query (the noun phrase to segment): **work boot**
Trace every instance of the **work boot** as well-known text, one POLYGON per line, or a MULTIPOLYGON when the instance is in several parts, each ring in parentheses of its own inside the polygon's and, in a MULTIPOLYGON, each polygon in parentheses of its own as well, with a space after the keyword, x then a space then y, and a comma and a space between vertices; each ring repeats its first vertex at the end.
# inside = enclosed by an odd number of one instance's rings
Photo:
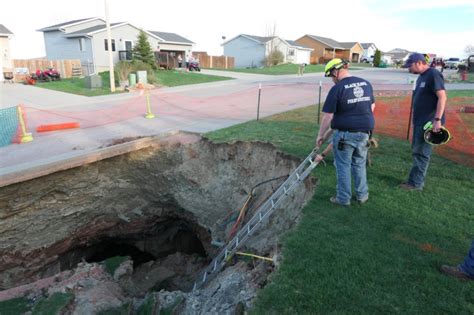
POLYGON ((422 191, 423 189, 423 187, 417 187, 412 185, 408 183, 403 183, 399 185, 399 189, 400 188, 406 191, 422 191))
POLYGON ((341 203, 337 200, 336 196, 334 196, 330 198, 330 202, 334 204, 346 207, 350 206, 350 202, 346 203, 347 204, 341 203))
POLYGON ((445 274, 451 276, 460 280, 474 280, 474 276, 472 276, 468 274, 461 269, 459 265, 455 266, 454 266, 445 265, 441 266, 440 271, 445 274))
POLYGON ((362 199, 357 199, 357 202, 361 205, 365 203, 369 200, 369 196, 367 193, 367 195, 361 198, 362 199))

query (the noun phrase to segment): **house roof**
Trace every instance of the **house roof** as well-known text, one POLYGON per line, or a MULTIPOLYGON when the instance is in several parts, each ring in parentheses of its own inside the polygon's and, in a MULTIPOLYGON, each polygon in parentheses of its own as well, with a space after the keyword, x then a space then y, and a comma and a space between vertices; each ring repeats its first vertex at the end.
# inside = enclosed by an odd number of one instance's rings
POLYGON ((369 47, 373 45, 373 46, 377 46, 373 43, 361 43, 361 45, 364 49, 368 49, 369 47))
POLYGON ((2 24, 0 24, 0 35, 9 36, 7 35, 12 35, 13 33, 2 24))
POLYGON ((328 46, 332 48, 344 49, 348 49, 344 47, 340 43, 330 38, 323 37, 314 35, 311 35, 307 34, 307 36, 328 46))
POLYGON ((410 51, 405 49, 395 48, 386 53, 392 55, 395 60, 401 60, 405 58, 409 53, 410 55, 410 51))
MULTIPOLYGON (((88 28, 80 30, 75 32, 69 33, 66 36, 67 38, 82 37, 90 35, 92 33, 104 30, 106 29, 106 25, 104 24, 102 25, 98 25, 88 28)), ((113 27, 122 24, 124 24, 124 22, 120 22, 118 23, 111 23, 110 26, 113 27)))
POLYGON ((175 33, 164 32, 154 31, 147 31, 150 33, 160 38, 161 39, 166 42, 183 43, 189 44, 193 44, 195 43, 175 33))
POLYGON ((285 40, 289 45, 294 47, 308 49, 313 50, 313 48, 303 45, 295 41, 291 40, 285 40))
POLYGON ((42 28, 38 30, 43 32, 50 31, 58 30, 63 27, 70 25, 87 21, 97 19, 99 18, 94 17, 92 18, 88 18, 73 20, 57 24, 42 28))
POLYGON ((350 49, 354 47, 357 43, 358 42, 340 42, 340 45, 345 48, 348 49, 350 49))
POLYGON ((269 41, 275 37, 276 36, 269 36, 265 37, 250 35, 246 34, 242 34, 239 36, 244 36, 252 39, 256 41, 261 43, 265 43, 269 41))

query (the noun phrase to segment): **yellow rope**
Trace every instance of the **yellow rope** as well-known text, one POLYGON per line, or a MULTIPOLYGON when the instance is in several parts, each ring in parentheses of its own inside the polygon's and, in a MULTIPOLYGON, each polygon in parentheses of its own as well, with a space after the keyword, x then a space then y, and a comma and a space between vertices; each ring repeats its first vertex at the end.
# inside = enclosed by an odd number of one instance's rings
POLYGON ((256 255, 248 253, 238 252, 235 253, 238 255, 247 256, 255 258, 264 260, 268 261, 273 262, 273 259, 266 257, 256 255))

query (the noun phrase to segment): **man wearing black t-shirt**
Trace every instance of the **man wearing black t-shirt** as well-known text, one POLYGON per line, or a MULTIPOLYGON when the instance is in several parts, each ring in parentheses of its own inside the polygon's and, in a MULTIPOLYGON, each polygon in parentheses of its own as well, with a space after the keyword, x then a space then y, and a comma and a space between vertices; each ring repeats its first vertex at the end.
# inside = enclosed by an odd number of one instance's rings
POLYGON ((408 181, 398 186, 405 190, 422 190, 424 186, 425 178, 428 168, 432 151, 432 145, 424 141, 424 125, 431 121, 433 124, 433 132, 438 132, 445 123, 445 117, 444 113, 447 97, 444 85, 444 80, 441 73, 428 65, 423 55, 418 53, 412 53, 407 60, 405 65, 409 70, 410 73, 419 74, 413 96, 413 128, 412 149, 413 165, 409 174, 408 181))
POLYGON ((321 124, 318 136, 316 140, 316 146, 320 147, 324 140, 324 136, 331 127, 334 131, 332 142, 334 153, 334 164, 336 169, 337 179, 336 195, 329 200, 333 203, 345 206, 350 205, 352 195, 351 182, 351 174, 354 179, 355 196, 359 203, 365 203, 368 199, 369 195, 366 174, 366 164, 369 136, 374 127, 373 107, 375 106, 372 85, 367 81, 349 74, 347 61, 336 58, 327 63, 324 76, 331 77, 335 84, 329 92, 324 104, 321 124))

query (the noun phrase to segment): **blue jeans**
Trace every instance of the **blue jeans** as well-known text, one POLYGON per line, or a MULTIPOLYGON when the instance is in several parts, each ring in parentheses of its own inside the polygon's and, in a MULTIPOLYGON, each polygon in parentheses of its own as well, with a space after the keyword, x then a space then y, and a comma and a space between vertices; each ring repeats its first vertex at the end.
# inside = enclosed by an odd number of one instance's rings
POLYGON ((460 266, 461 269, 468 274, 472 276, 474 276, 474 241, 473 239, 471 246, 471 247, 464 261, 460 266))
POLYGON ((432 145, 425 142, 424 137, 424 133, 423 126, 414 126, 413 134, 412 147, 413 166, 409 174, 408 183, 413 186, 419 188, 423 188, 426 174, 427 172, 432 152, 432 145))
POLYGON ((335 165, 337 177, 337 184, 336 188, 337 192, 336 197, 337 201, 342 204, 350 204, 352 194, 351 191, 351 174, 354 179, 355 193, 357 199, 360 200, 368 196, 368 188, 366 176, 366 163, 368 148, 368 140, 369 136, 367 133, 359 132, 348 132, 335 130, 333 137, 334 165, 335 165), (338 150, 338 144, 341 139, 345 140, 342 150, 338 150))

